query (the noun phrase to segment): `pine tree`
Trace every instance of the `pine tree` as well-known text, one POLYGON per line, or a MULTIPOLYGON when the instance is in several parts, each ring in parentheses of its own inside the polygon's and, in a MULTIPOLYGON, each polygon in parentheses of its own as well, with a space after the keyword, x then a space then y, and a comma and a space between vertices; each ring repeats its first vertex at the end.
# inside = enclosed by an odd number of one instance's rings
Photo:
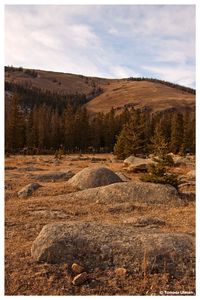
POLYGON ((177 153, 181 150, 181 147, 183 143, 183 118, 182 114, 178 113, 175 113, 172 118, 171 127, 171 138, 169 148, 170 146, 170 151, 176 154, 177 153))
POLYGON ((161 120, 159 120, 156 125, 153 136, 151 139, 151 149, 154 154, 159 156, 162 157, 162 156, 167 154, 168 150, 168 143, 166 142, 166 138, 165 138, 162 125, 161 120))
POLYGON ((105 147, 106 147, 108 151, 112 151, 114 145, 116 141, 116 136, 118 132, 118 130, 119 124, 116 123, 115 110, 112 108, 110 112, 107 114, 106 115, 104 119, 104 131, 105 143, 105 147))
POLYGON ((187 111, 184 115, 183 120, 183 141, 181 149, 181 151, 183 154, 190 153, 195 153, 195 117, 192 113, 188 112, 187 111))
POLYGON ((19 105, 19 99, 18 95, 15 94, 12 99, 10 111, 6 114, 6 151, 11 151, 18 150, 24 147, 25 143, 25 124, 24 120, 23 113, 19 105))
POLYGON ((90 122, 90 126, 91 142, 91 146, 94 152, 99 152, 101 148, 105 147, 104 130, 104 115, 103 113, 99 113, 93 117, 90 122))
POLYGON ((124 126, 117 139, 117 141, 114 147, 114 153, 118 158, 123 159, 133 154, 133 155, 142 154, 146 154, 147 148, 146 133, 145 131, 146 127, 144 123, 144 119, 141 117, 142 115, 139 111, 133 110, 132 113, 131 117, 130 122, 126 123, 124 126))
POLYGON ((65 109, 63 117, 63 124, 64 142, 64 147, 65 147, 67 151, 71 151, 74 149, 75 145, 75 123, 74 114, 75 116, 74 110, 71 104, 68 104, 65 109))

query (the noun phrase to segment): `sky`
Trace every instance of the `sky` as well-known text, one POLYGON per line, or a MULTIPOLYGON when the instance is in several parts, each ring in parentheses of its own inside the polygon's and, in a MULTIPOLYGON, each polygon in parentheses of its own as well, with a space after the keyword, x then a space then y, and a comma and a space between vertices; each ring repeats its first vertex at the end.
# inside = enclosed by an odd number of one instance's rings
POLYGON ((195 88, 195 5, 190 5, 5 5, 5 65, 21 66, 27 68, 39 69, 110 78, 143 77, 151 77, 169 81, 195 88))

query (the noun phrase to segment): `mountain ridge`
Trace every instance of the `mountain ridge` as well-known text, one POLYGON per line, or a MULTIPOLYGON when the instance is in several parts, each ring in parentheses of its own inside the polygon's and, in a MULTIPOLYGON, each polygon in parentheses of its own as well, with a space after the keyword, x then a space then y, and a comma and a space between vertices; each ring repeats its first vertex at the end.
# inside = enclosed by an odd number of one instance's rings
POLYGON ((5 81, 7 85, 12 85, 23 86, 30 90, 37 89, 43 91, 47 91, 51 93, 56 93, 60 95, 85 95, 86 101, 82 103, 88 110, 91 114, 100 112, 107 113, 113 108, 119 112, 125 107, 133 107, 137 109, 146 109, 155 112, 166 110, 175 110, 182 111, 186 110, 195 111, 195 90, 191 88, 160 80, 151 78, 133 78, 111 79, 87 76, 76 74, 39 70, 9 67, 5 67, 5 81))

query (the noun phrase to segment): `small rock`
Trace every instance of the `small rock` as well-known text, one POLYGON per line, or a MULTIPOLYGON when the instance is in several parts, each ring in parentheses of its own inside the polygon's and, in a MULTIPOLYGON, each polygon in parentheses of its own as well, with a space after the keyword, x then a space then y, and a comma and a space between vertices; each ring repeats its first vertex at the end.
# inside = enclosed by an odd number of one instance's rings
POLYGON ((88 273, 84 272, 80 274, 78 274, 78 275, 74 277, 73 282, 72 280, 73 285, 80 285, 86 281, 87 279, 87 274, 88 273))
POLYGON ((115 274, 118 276, 125 276, 127 272, 127 270, 126 269, 122 267, 123 268, 116 268, 115 270, 115 274))
POLYGON ((157 225, 159 226, 166 225, 165 221, 161 219, 157 218, 147 217, 140 217, 142 218, 138 218, 135 223, 134 226, 139 227, 143 227, 151 225, 157 225))
POLYGON ((83 272, 84 268, 78 264, 77 263, 73 263, 71 268, 72 270, 75 274, 79 274, 83 272))
POLYGON ((112 252, 110 248, 111 247, 109 247, 106 245, 102 245, 100 249, 101 250, 101 254, 100 255, 102 258, 103 259, 110 257, 112 252))
POLYGON ((18 192, 18 197, 21 198, 27 197, 31 195, 32 194, 34 190, 39 189, 37 188, 41 187, 41 185, 37 183, 31 183, 33 184, 29 184, 27 185, 19 191, 18 192))
POLYGON ((72 171, 67 171, 63 172, 59 171, 54 171, 56 172, 50 172, 38 175, 34 175, 31 177, 39 181, 46 182, 50 182, 63 181, 67 181, 72 177, 75 175, 72 171))
POLYGON ((184 200, 186 201, 193 202, 196 200, 196 194, 193 192, 182 192, 184 193, 180 193, 180 197, 184 200))
POLYGON ((127 182, 131 180, 130 178, 125 175, 121 172, 115 172, 121 179, 123 182, 127 182))
POLYGON ((186 175, 189 180, 194 181, 196 180, 196 174, 195 170, 190 170, 192 171, 189 171, 186 175))
POLYGON ((95 162, 106 161, 106 158, 102 158, 92 157, 91 160, 91 162, 95 162))

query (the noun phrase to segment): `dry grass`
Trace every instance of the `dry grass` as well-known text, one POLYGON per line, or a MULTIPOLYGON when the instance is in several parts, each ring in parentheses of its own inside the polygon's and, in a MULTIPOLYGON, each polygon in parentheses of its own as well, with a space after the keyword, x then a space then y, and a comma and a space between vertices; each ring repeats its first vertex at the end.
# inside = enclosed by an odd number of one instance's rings
MULTIPOLYGON (((144 256, 143 266, 141 266, 144 272, 136 273, 129 273, 122 277, 117 277, 113 268, 103 270, 99 268, 90 273, 88 281, 83 286, 73 286, 71 282, 72 278, 70 267, 65 264, 53 265, 42 263, 37 263, 32 260, 30 253, 31 245, 44 225, 54 222, 65 221, 75 222, 88 221, 97 221, 112 224, 121 224, 127 222, 131 223, 135 218, 144 217, 158 217, 166 222, 166 226, 154 226, 145 230, 156 230, 162 232, 182 232, 195 234, 195 204, 192 202, 186 206, 181 208, 175 207, 166 209, 161 206, 135 205, 124 207, 122 206, 114 207, 110 204, 86 203, 84 201, 74 202, 58 201, 53 195, 65 194, 74 191, 66 182, 42 183, 43 187, 39 189, 30 197, 26 199, 19 199, 16 194, 19 189, 32 181, 27 173, 35 174, 42 173, 42 171, 26 172, 15 169, 6 171, 5 178, 8 189, 6 189, 5 216, 5 272, 6 276, 5 283, 5 291, 6 295, 153 295, 157 295, 162 291, 195 291, 195 285, 193 277, 188 282, 188 277, 178 278, 173 278, 163 270, 163 274, 147 274, 147 260, 144 256)), ((23 168, 31 165, 35 167, 42 168, 46 171, 65 170, 71 170, 76 172, 88 165, 102 165, 86 161, 72 161, 72 156, 67 156, 62 159, 59 166, 52 156, 12 156, 6 159, 6 166, 11 166, 19 168, 23 168)), ((107 158, 107 162, 103 163, 114 170, 118 170, 122 169, 122 163, 110 163, 111 155, 95 155, 107 158)), ((131 174, 132 180, 134 180, 135 175, 131 174)))
POLYGON ((175 88, 172 88, 159 83, 155 83, 146 81, 127 81, 119 79, 106 79, 63 73, 37 70, 39 77, 35 78, 32 78, 26 74, 18 71, 12 72, 6 72, 5 75, 6 81, 16 83, 24 83, 26 82, 34 87, 45 89, 51 91, 60 92, 70 94, 74 94, 76 93, 90 95, 95 86, 103 89, 103 93, 91 100, 86 106, 90 112, 109 112, 113 106, 113 108, 118 108, 122 107, 126 104, 134 104, 134 108, 140 108, 146 106, 152 108, 154 112, 174 107, 180 110, 190 106, 194 111, 195 99, 195 95, 193 95, 175 88))
POLYGON ((111 82, 111 84, 106 87, 105 92, 89 102, 85 105, 90 111, 95 112, 109 112, 111 108, 118 108, 122 107, 126 104, 133 104, 135 108, 140 108, 146 106, 150 108, 154 111, 158 111, 175 107, 180 110, 186 106, 194 108, 195 99, 194 95, 184 92, 174 88, 169 87, 159 83, 144 81, 135 82, 133 81, 121 81, 120 80, 111 82))

